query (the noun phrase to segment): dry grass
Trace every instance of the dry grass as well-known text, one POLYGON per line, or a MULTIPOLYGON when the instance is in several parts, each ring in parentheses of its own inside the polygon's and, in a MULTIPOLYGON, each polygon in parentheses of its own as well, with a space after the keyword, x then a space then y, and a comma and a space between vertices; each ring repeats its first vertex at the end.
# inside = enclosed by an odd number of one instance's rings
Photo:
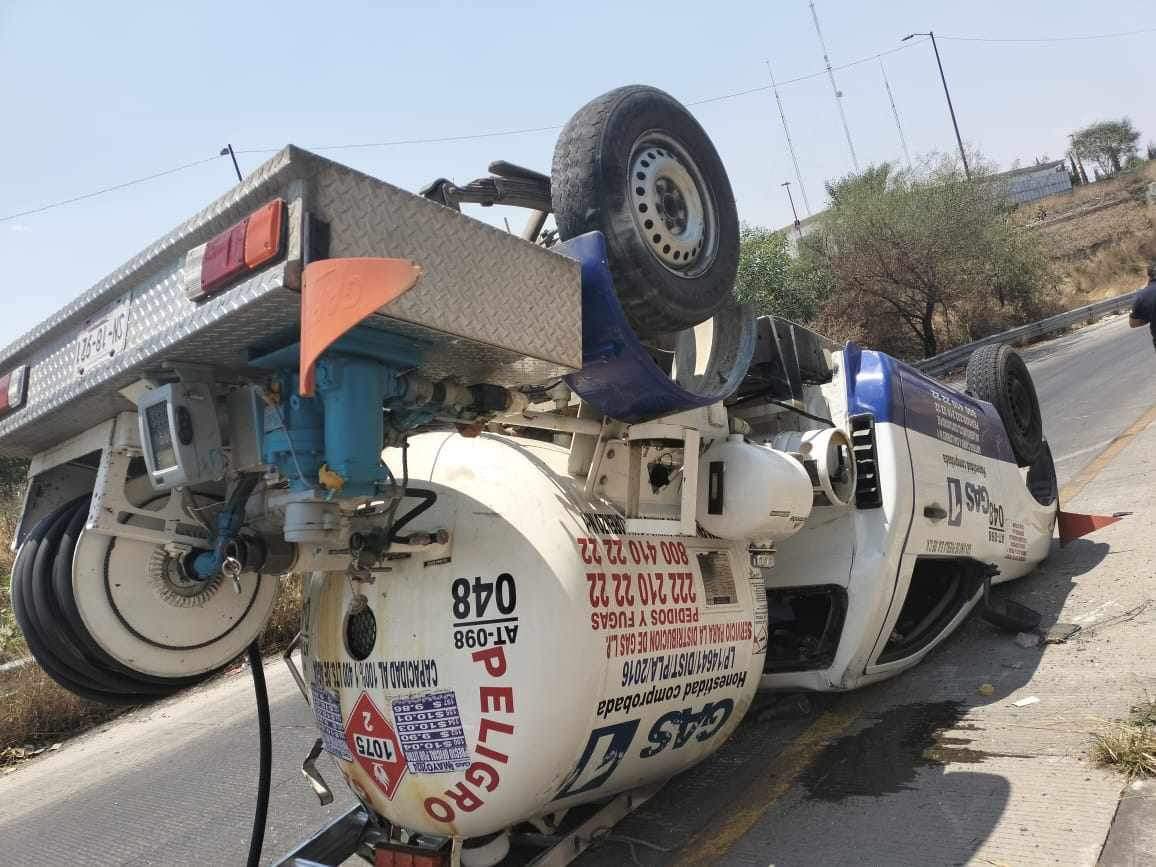
MULTIPOLYGON (((56 684, 36 664, 31 664, 0 674, 0 767, 32 757, 59 742, 127 712, 128 708, 109 706, 79 698, 56 684)), ((299 630, 303 582, 299 576, 290 576, 282 580, 275 607, 260 638, 262 651, 267 655, 282 652, 299 630)), ((0 586, 0 661, 25 657, 27 653, 22 637, 12 618, 6 576, 0 586)))
POLYGON ((1058 297, 1053 301, 1061 308, 1068 309, 1135 290, 1147 282, 1145 268, 1148 260, 1156 260, 1156 209, 1145 204, 1145 192, 1149 183, 1156 182, 1156 163, 1149 162, 1136 171, 1077 188, 1070 195, 1050 197, 1023 208, 1025 224, 1042 235, 1060 278, 1058 297), (1041 209, 1047 214, 1043 222, 1035 219, 1041 209))
POLYGON ((12 612, 10 593, 10 574, 13 558, 11 547, 19 515, 20 501, 18 497, 14 496, 0 496, 0 664, 27 656, 27 651, 23 639, 12 612))
POLYGON ((1099 765, 1113 768, 1124 774, 1127 779, 1146 776, 1156 776, 1156 701, 1146 698, 1144 702, 1134 707, 1128 720, 1114 722, 1104 731, 1093 735, 1092 758, 1099 765))
POLYGON ((10 577, 7 573, 0 577, 0 665, 27 656, 27 650, 21 633, 12 612, 10 594, 10 577))
POLYGON ((0 766, 22 759, 35 752, 122 714, 128 708, 107 706, 80 698, 58 686, 35 663, 1 676, 0 685, 0 766))
POLYGON ((290 575, 282 579, 275 605, 260 638, 261 651, 267 655, 281 652, 287 647, 299 630, 303 597, 304 582, 302 576, 290 575))

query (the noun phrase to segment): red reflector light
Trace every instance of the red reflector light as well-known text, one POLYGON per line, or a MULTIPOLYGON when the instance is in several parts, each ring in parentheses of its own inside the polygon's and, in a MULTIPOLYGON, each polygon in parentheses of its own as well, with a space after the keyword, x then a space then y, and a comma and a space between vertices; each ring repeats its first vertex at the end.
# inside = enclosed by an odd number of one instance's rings
POLYGON ((240 222, 214 237, 202 247, 195 248, 187 254, 184 275, 185 292, 191 300, 198 300, 223 288, 245 273, 256 269, 273 260, 281 254, 285 205, 283 199, 275 199, 240 222))
POLYGON ((433 852, 427 849, 405 846, 398 844, 385 843, 379 845, 374 851, 374 867, 448 867, 448 858, 443 853, 433 852))
POLYGON ((226 284, 245 270, 245 243, 246 219, 208 242, 205 249, 201 272, 201 288, 203 292, 210 293, 226 284))
POLYGON ((22 406, 25 402, 27 387, 27 378, 28 366, 24 365, 11 371, 0 378, 0 415, 5 414, 22 406))

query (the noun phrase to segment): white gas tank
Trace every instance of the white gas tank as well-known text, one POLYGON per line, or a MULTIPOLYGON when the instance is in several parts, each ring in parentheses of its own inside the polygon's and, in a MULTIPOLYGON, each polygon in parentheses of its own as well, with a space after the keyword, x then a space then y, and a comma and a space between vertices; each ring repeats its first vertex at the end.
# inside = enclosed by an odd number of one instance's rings
POLYGON ((729 540, 781 541, 798 532, 810 514, 814 498, 811 479, 801 463, 789 455, 766 446, 748 443, 740 434, 714 440, 700 458, 698 485, 698 523, 710 534, 729 540))
POLYGON ((317 573, 310 579, 304 617, 305 672, 324 743, 361 799, 394 824, 429 833, 475 837, 501 830, 517 822, 674 775, 719 748, 746 713, 760 678, 766 647, 766 595, 744 544, 692 537, 628 535, 611 505, 583 497, 580 484, 566 475, 566 450, 552 445, 487 435, 471 440, 448 434, 425 434, 410 441, 410 486, 434 489, 438 501, 404 531, 446 529, 452 533, 452 556, 428 560, 418 555, 389 561, 371 583, 351 581, 346 573, 317 573))

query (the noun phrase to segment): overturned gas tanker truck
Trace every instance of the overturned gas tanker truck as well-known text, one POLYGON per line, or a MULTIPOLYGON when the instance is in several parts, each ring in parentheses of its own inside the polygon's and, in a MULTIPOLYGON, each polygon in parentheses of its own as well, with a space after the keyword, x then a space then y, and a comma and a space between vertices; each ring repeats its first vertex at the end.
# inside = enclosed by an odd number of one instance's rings
POLYGON ((286 655, 318 725, 318 744, 304 766, 323 799, 333 797, 312 762, 327 750, 360 804, 281 863, 336 863, 356 852, 377 863, 497 865, 516 843, 567 840, 566 858, 582 849, 582 821, 612 822, 667 779, 715 751, 739 724, 758 690, 844 690, 892 675, 919 661, 985 599, 990 582, 1024 576, 1047 554, 1057 511, 1055 477, 1029 372, 1014 351, 998 346, 974 355, 963 394, 881 353, 832 343, 786 320, 753 316, 733 299, 739 228, 730 184, 715 149, 692 115, 663 91, 634 85, 588 103, 562 130, 549 176, 501 161, 465 187, 440 179, 417 196, 293 146, 286 148, 221 197, 0 354, 0 451, 32 459, 13 582, 14 610, 37 662, 65 688, 98 701, 137 704, 204 680, 250 649, 269 615, 283 573, 305 582, 299 655, 286 655), (518 205, 532 212, 521 238, 461 214, 462 203, 518 205))

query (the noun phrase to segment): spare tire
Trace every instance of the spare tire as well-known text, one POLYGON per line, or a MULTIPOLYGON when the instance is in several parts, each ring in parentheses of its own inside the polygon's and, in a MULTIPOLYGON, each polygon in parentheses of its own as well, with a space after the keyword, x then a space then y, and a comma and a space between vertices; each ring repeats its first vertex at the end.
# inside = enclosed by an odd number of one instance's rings
POLYGON ((651 87, 637 85, 618 88, 588 103, 571 118, 561 133, 554 152, 551 179, 552 206, 562 241, 595 230, 604 233, 617 295, 632 326, 643 337, 682 330, 707 320, 731 299, 738 265, 739 229, 733 193, 721 159, 704 130, 682 104, 664 92, 651 87))
POLYGON ((966 371, 967 390, 970 394, 993 405, 1002 420, 1018 465, 1022 467, 1030 466, 1036 462, 1044 447, 1043 424, 1038 399, 1030 373, 1023 359, 1008 345, 993 345, 979 348, 970 356, 966 371))

